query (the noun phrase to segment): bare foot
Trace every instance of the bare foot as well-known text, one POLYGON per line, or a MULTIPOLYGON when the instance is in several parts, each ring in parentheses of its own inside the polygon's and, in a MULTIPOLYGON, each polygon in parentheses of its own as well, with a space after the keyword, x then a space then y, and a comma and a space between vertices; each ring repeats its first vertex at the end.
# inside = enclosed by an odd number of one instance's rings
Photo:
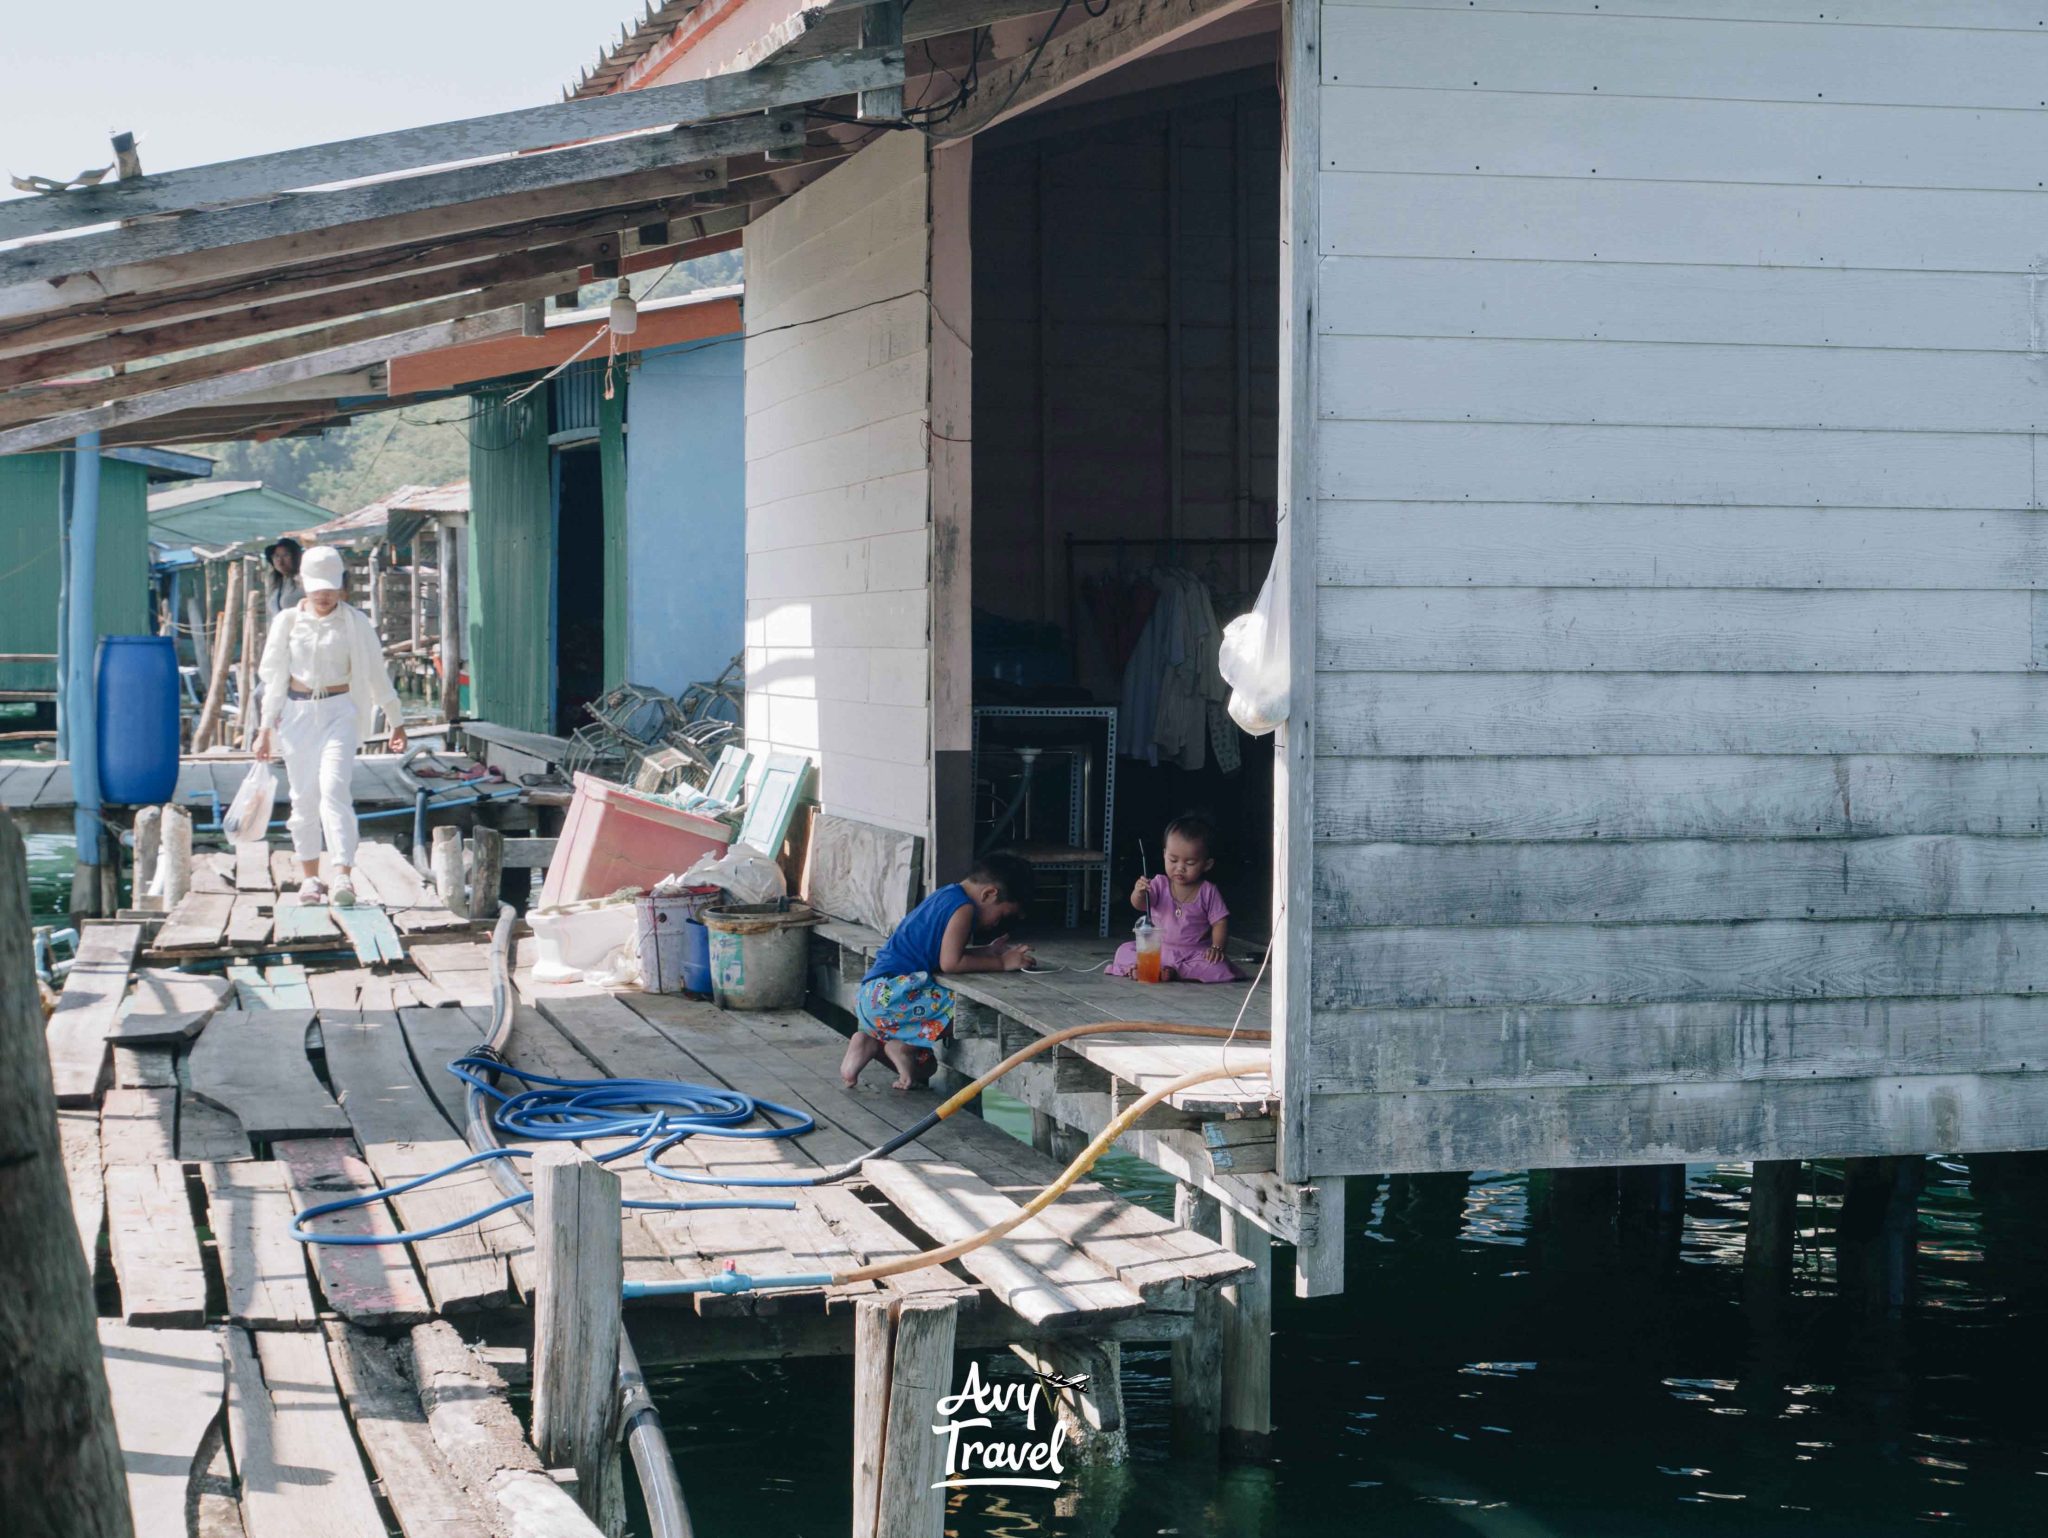
POLYGON ((882 1051, 888 1061, 898 1072, 892 1087, 901 1090, 918 1089, 936 1066, 935 1053, 904 1041, 892 1040, 882 1044, 882 1051))
POLYGON ((882 1044, 858 1029, 849 1041, 840 1066, 840 1076, 847 1087, 853 1088, 862 1070, 882 1055, 882 1044))
POLYGON ((892 1080, 891 1088, 900 1091, 909 1091, 919 1087, 915 1082, 902 1077, 892 1080))

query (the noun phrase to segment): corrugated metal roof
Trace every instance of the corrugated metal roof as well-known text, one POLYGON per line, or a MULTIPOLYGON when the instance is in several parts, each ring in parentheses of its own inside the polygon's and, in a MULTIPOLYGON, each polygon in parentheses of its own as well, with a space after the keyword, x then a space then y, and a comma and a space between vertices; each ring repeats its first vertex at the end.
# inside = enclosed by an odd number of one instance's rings
POLYGON ((572 100, 606 94, 631 66, 662 43, 697 6, 697 0, 663 0, 663 3, 649 3, 639 19, 621 26, 619 38, 600 50, 594 65, 583 70, 576 81, 563 89, 564 100, 572 100))
POLYGON ((148 509, 155 513, 241 492, 260 489, 264 484, 261 480, 241 481, 217 481, 205 480, 178 485, 149 494, 148 509))

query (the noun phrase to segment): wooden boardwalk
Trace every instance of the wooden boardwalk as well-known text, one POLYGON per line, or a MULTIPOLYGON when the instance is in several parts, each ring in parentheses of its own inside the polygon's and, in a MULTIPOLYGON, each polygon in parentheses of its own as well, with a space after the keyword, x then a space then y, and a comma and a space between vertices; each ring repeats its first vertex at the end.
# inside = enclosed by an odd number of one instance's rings
MULTIPOLYGON (((105 1354, 139 1533, 182 1533, 190 1511, 208 1534, 485 1535, 513 1532, 519 1503, 562 1496, 521 1434, 499 1376, 449 1325, 522 1341, 537 1281, 532 1231, 514 1212, 402 1247, 302 1247, 288 1230, 303 1207, 422 1174, 464 1154, 462 1083, 442 1068, 484 1035, 491 973, 484 943, 465 934, 409 936, 403 959, 364 966, 347 955, 210 975, 142 966, 138 925, 92 924, 50 1031, 53 1062, 64 1064, 60 1121, 80 1242, 98 1270, 105 1354)), ((1045 1213, 957 1263, 869 1283, 730 1295, 710 1293, 630 1305, 627 1320, 645 1355, 695 1360, 851 1352, 864 1299, 959 1310, 961 1346, 1189 1340, 1201 1300, 1251 1267, 1234 1252, 1085 1181, 1045 1213)), ((791 1140, 688 1139, 663 1160, 709 1183, 676 1185, 628 1158, 615 1166, 628 1199, 718 1200, 751 1194, 718 1179, 813 1171, 852 1159, 925 1113, 932 1098, 890 1091, 879 1074, 851 1091, 836 1076, 843 1039, 805 1013, 731 1013, 688 999, 533 984, 522 972, 509 1063, 558 1077, 655 1076, 750 1093, 811 1114, 816 1130, 791 1140)), ((626 1211, 624 1275, 635 1281, 837 1271, 955 1239, 1008 1215, 1060 1171, 1051 1158, 966 1114, 844 1185, 783 1190, 794 1210, 626 1211)), ((473 1171, 315 1225, 367 1234, 433 1227, 496 1199, 489 1176, 473 1171)), ((266 896, 270 861, 223 855, 209 867, 229 907, 266 896)), ((561 1533, 593 1532, 569 1503, 561 1533)))
MULTIPOLYGON (((72 772, 69 762, 31 759, 0 759, 0 810, 6 810, 26 832, 69 831, 74 807, 72 772)), ((183 757, 173 801, 210 821, 216 808, 226 809, 247 773, 252 759, 247 753, 218 753, 183 757)), ((359 811, 381 810, 413 805, 416 789, 399 767, 399 756, 370 752, 354 759, 351 790, 359 811)), ((279 805, 289 802, 289 793, 280 768, 279 805)))

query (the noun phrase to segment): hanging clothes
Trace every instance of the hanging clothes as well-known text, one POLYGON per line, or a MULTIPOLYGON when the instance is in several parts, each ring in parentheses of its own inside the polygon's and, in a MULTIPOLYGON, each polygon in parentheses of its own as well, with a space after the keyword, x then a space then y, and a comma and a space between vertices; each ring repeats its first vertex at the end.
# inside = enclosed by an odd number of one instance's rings
POLYGON ((1229 695, 1218 666, 1221 631, 1206 584, 1190 571, 1162 566, 1148 573, 1159 597, 1133 649, 1124 674, 1119 732, 1125 754, 1194 771, 1204 768, 1213 750, 1224 772, 1233 772, 1242 764, 1232 725, 1222 711, 1229 695), (1219 738, 1216 721, 1221 718, 1227 734, 1219 738))

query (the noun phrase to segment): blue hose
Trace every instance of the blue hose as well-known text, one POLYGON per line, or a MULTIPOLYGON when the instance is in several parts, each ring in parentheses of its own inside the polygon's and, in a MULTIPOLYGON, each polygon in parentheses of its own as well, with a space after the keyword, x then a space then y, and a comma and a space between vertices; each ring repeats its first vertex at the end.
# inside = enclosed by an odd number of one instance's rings
MULTIPOLYGON (((563 1079, 512 1068, 487 1055, 474 1054, 451 1061, 447 1070, 498 1103, 491 1124, 506 1134, 534 1141, 562 1141, 622 1137, 632 1141, 596 1157, 601 1164, 641 1153, 646 1167, 671 1179, 691 1179, 660 1168, 653 1160, 663 1151, 694 1135, 734 1138, 791 1138, 812 1130, 816 1121, 807 1112, 730 1090, 667 1079, 563 1079), (498 1089, 485 1075, 507 1076, 529 1086, 512 1095, 498 1089), (747 1125, 765 1112, 783 1118, 786 1124, 747 1125)), ((372 1205, 488 1161, 531 1158, 530 1149, 508 1148, 477 1151, 431 1172, 398 1183, 307 1208, 293 1221, 291 1236, 303 1243, 366 1247, 408 1243, 441 1236, 532 1201, 531 1191, 509 1196, 431 1228, 387 1234, 313 1233, 305 1225, 318 1217, 372 1205)), ((682 1201, 625 1200, 624 1207, 668 1211, 723 1210, 741 1208, 792 1210, 796 1203, 785 1199, 753 1198, 734 1200, 682 1201)), ((810 1182, 704 1178, 705 1182, 732 1185, 805 1184, 810 1182)))

